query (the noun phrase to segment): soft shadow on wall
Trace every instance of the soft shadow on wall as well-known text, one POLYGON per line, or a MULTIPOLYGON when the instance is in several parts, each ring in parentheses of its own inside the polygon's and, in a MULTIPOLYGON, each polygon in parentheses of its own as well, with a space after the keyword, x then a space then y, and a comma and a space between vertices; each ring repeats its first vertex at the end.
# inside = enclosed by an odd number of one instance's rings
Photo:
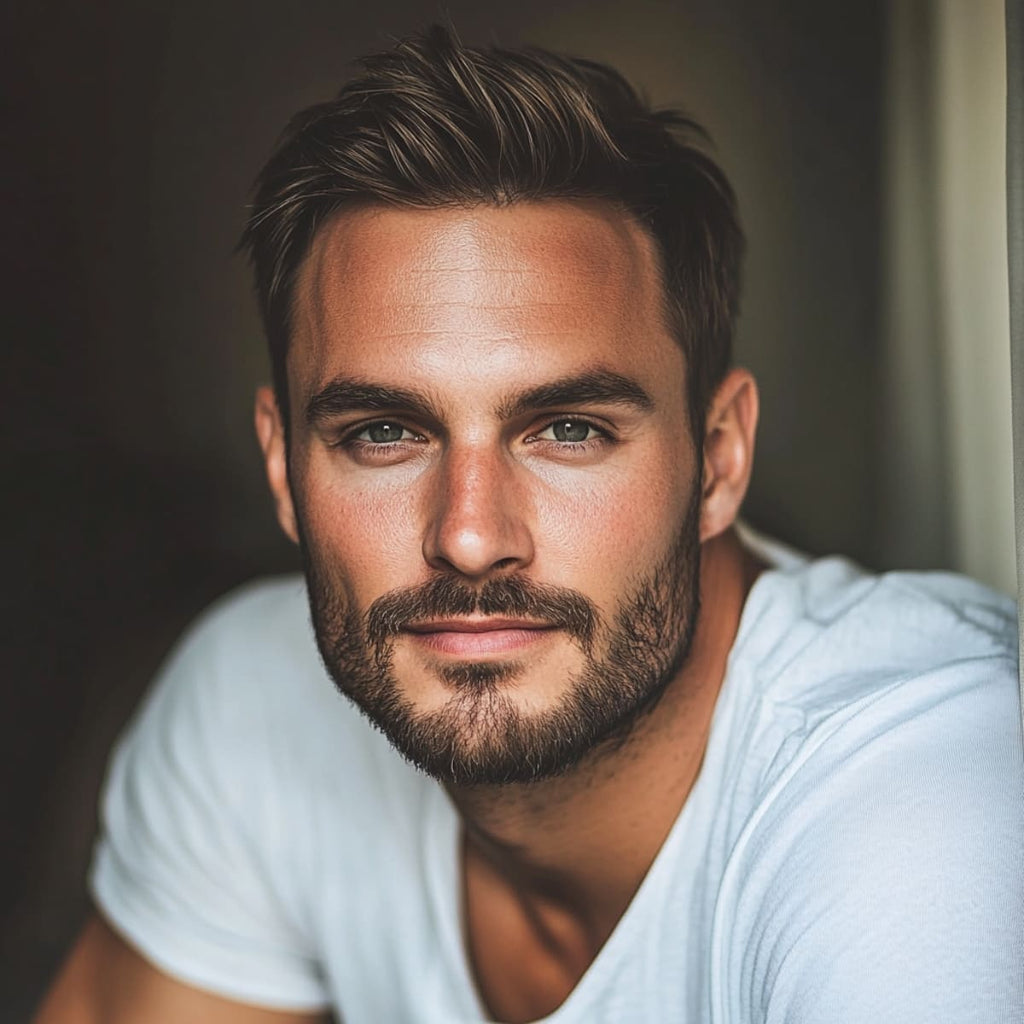
MULTIPOLYGON (((5 167, 14 201, 8 213, 6 427, 5 622, 13 655, 3 701, 4 815, 11 839, 0 848, 6 990, 29 1005, 85 911, 83 877, 94 829, 96 792, 110 742, 183 624, 216 594, 251 576, 296 567, 295 554, 276 532, 250 427, 251 394, 267 370, 246 268, 232 255, 252 177, 292 112, 335 91, 353 58, 438 18, 436 5, 394 0, 369 7, 317 0, 285 7, 270 0, 137 4, 114 0, 101 5, 10 5, 5 12, 14 158, 5 167)), ((472 41, 529 42, 612 61, 660 103, 681 105, 708 125, 739 195, 750 248, 738 355, 762 381, 764 422, 749 516, 756 524, 811 552, 841 550, 873 565, 881 558, 878 455, 880 116, 884 25, 879 4, 823 5, 806 0, 764 5, 748 0, 477 4, 462 0, 445 5, 460 33, 472 41)))

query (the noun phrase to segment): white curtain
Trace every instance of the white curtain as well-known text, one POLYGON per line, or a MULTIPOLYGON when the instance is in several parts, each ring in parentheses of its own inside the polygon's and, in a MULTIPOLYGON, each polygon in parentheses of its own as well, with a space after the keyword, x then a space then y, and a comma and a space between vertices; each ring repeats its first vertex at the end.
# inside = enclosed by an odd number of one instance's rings
POLYGON ((1006 0, 1007 69, 1007 158, 1008 252, 1011 346, 1015 509, 1017 551, 1019 676, 1021 690, 1022 718, 1024 722, 1024 599, 1024 509, 1024 0, 1006 0))
POLYGON ((1006 41, 1004 0, 895 0, 890 6, 885 135, 886 244, 883 262, 886 331, 883 388, 885 500, 892 517, 886 528, 888 560, 894 564, 927 564, 938 550, 942 564, 977 577, 1008 593, 1016 593, 1007 254, 1006 160, 1006 41))

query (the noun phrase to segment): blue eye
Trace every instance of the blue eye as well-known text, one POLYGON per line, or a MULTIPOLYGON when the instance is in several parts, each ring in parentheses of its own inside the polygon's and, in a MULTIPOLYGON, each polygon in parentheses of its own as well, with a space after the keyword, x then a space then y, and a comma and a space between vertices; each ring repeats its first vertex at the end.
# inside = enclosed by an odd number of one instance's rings
POLYGON ((592 430, 589 424, 579 421, 567 420, 552 424, 552 431, 557 441, 564 442, 581 442, 587 440, 592 430))
POLYGON ((428 438, 414 429, 395 420, 378 420, 362 424, 353 425, 350 430, 330 446, 336 450, 343 451, 357 464, 381 466, 400 463, 430 448, 428 438))
POLYGON ((399 424, 385 421, 380 421, 367 426, 357 435, 360 440, 367 440, 374 444, 386 444, 408 439, 402 436, 410 433, 406 428, 399 424))
POLYGON ((555 421, 537 435, 538 439, 548 437, 559 443, 570 444, 580 444, 592 439, 593 435, 597 433, 596 429, 590 424, 582 420, 568 418, 555 421))

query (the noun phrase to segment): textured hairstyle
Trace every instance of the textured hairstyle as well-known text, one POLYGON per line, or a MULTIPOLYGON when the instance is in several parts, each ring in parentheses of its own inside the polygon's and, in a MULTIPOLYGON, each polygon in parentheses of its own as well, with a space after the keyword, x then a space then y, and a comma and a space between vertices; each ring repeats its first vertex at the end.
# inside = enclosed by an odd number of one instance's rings
POLYGON ((707 137, 700 125, 672 110, 652 110, 616 70, 596 62, 567 58, 537 49, 474 48, 462 45, 448 30, 438 26, 360 61, 362 71, 333 99, 295 115, 256 183, 254 202, 241 244, 249 252, 270 353, 276 392, 287 429, 288 407, 286 364, 296 277, 318 230, 333 213, 347 206, 373 204, 406 207, 458 207, 560 198, 605 199, 632 215, 653 236, 660 259, 668 326, 685 352, 692 429, 699 444, 710 397, 729 366, 743 243, 732 191, 723 173, 705 152, 707 137))

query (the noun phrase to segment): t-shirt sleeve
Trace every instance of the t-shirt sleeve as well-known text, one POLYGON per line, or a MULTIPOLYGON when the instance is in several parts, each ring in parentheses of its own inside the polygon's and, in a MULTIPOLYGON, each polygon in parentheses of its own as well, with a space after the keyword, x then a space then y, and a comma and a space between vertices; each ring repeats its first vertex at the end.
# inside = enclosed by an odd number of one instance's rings
POLYGON ((721 968, 733 980, 714 1019, 732 1024, 901 1024, 939 1020, 946 1024, 1020 1024, 1024 1019, 1024 760, 1014 666, 984 658, 976 664, 956 664, 913 686, 896 687, 872 708, 845 721, 825 723, 806 743, 809 752, 779 784, 750 824, 729 869, 731 895, 718 909, 721 968))
POLYGON ((101 802, 101 830, 90 875, 90 888, 101 914, 144 957, 170 976, 225 997, 277 1009, 315 1010, 330 1002, 314 955, 300 925, 301 914, 289 905, 269 854, 277 837, 265 834, 273 800, 259 773, 259 716, 252 704, 260 698, 251 678, 233 686, 225 676, 223 627, 208 621, 192 632, 168 661, 146 701, 115 748, 101 802))

